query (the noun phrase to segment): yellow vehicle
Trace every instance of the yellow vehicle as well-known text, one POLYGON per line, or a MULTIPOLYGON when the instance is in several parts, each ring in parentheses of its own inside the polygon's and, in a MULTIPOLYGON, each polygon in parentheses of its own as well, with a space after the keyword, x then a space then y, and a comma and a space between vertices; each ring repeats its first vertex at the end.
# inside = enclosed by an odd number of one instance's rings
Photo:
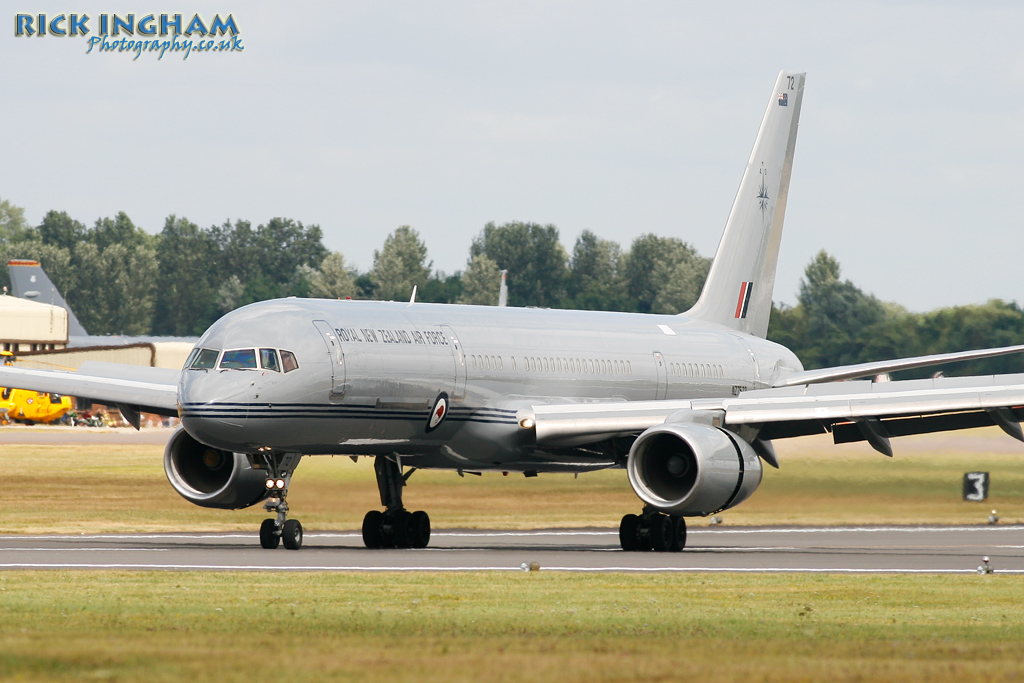
MULTIPOLYGON (((71 397, 28 390, 5 388, 0 388, 0 421, 4 418, 8 421, 24 422, 30 424, 39 422, 48 423, 58 420, 66 414, 72 407, 71 397)), ((5 365, 13 365, 14 357, 11 352, 5 351, 0 353, 3 357, 5 365)))

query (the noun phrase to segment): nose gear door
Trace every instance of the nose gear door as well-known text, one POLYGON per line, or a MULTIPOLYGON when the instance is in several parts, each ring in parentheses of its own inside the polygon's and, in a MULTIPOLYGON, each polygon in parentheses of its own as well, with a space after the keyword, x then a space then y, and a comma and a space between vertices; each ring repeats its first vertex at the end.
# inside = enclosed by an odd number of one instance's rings
POLYGON ((339 338, 330 324, 322 320, 317 320, 312 322, 325 342, 327 354, 330 360, 332 371, 332 383, 331 398, 340 398, 344 395, 346 386, 346 371, 343 352, 339 338))

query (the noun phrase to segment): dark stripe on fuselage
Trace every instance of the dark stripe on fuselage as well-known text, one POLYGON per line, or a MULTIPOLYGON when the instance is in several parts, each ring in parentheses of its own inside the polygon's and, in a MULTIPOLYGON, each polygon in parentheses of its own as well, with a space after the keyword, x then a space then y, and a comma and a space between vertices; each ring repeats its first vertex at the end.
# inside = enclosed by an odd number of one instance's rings
MULTIPOLYGON (((293 418, 310 419, 325 418, 338 419, 403 420, 419 421, 430 418, 430 410, 383 410, 370 405, 349 406, 313 404, 286 404, 277 406, 264 404, 225 403, 216 405, 204 404, 184 404, 181 418, 239 419, 286 419, 293 418)), ((457 422, 471 422, 491 424, 517 424, 516 411, 503 409, 482 409, 460 408, 449 413, 447 420, 457 422)))

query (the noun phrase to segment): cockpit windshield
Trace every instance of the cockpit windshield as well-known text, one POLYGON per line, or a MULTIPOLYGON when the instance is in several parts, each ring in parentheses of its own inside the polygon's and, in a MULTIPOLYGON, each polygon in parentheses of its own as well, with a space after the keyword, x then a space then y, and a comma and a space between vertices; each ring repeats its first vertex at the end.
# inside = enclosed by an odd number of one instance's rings
POLYGON ((212 349, 207 349, 203 348, 194 350, 186 366, 190 369, 212 369, 216 367, 219 351, 212 349))
POLYGON ((276 372, 280 372, 280 365, 278 359, 277 351, 274 349, 262 348, 259 350, 260 356, 260 360, 262 368, 267 370, 271 370, 276 372))
POLYGON ((217 368, 224 370, 244 370, 261 368, 265 370, 288 373, 299 368, 294 354, 290 351, 270 348, 249 349, 231 349, 222 353, 218 350, 205 348, 194 348, 184 366, 188 369, 205 370, 217 368))
POLYGON ((220 365, 220 369, 257 369, 256 355, 254 349, 236 349, 225 351, 221 359, 220 365))

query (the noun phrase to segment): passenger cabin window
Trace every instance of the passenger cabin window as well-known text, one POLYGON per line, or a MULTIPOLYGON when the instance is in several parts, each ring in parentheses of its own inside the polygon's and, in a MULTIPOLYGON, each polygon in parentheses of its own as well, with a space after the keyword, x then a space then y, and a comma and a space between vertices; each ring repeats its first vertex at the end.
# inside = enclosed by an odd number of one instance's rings
POLYGON ((219 351, 212 349, 197 349, 193 354, 188 365, 189 369, 212 369, 216 367, 219 351))
POLYGON ((262 348, 259 350, 260 358, 260 364, 263 369, 280 372, 280 364, 278 358, 277 351, 274 349, 262 348))
POLYGON ((297 370, 299 366, 295 356, 292 352, 285 350, 281 350, 280 353, 283 371, 286 373, 297 370))
POLYGON ((220 369, 257 369, 255 350, 251 349, 236 349, 225 351, 222 357, 219 365, 220 369))

